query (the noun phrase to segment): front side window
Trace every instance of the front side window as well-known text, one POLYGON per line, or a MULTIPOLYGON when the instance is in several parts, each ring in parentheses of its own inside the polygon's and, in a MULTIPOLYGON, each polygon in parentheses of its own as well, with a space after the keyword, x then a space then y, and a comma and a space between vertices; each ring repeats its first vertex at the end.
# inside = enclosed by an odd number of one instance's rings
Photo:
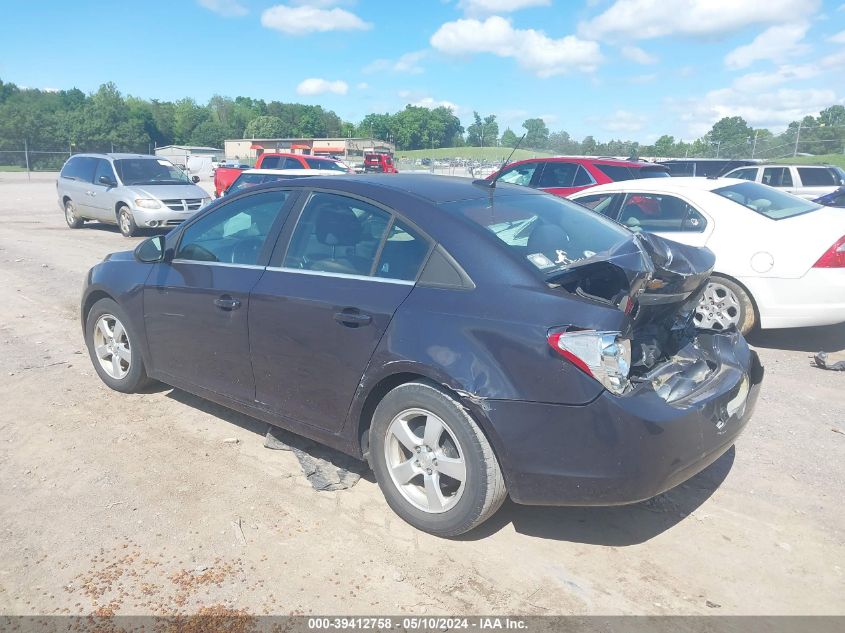
POLYGON ((526 186, 530 185, 538 165, 535 161, 530 163, 524 163, 512 166, 505 170, 497 180, 507 183, 526 186))
POLYGON ((139 158, 137 159, 120 159, 115 161, 115 167, 122 182, 125 186, 142 185, 176 185, 193 184, 184 172, 167 160, 150 158, 139 158))
POLYGON ((757 168, 742 168, 729 173, 725 177, 740 179, 750 181, 755 181, 757 173, 757 168))
POLYGON ((636 231, 657 232, 703 232, 707 226, 706 218, 689 204, 683 200, 674 196, 659 194, 629 194, 626 198, 619 215, 619 221, 632 230, 636 231))
POLYGON ((284 160, 284 157, 277 156, 271 155, 265 155, 261 162, 261 169, 272 169, 277 168, 280 162, 284 160))
POLYGON ((110 182, 116 182, 113 170, 108 160, 103 159, 98 159, 93 181, 96 184, 102 184, 99 179, 104 175, 110 182))
POLYGON ((298 159, 291 157, 286 157, 284 164, 279 167, 285 169, 303 169, 303 165, 298 159))
POLYGON ((604 253, 632 236, 630 232, 612 221, 573 202, 552 195, 511 195, 489 197, 444 203, 440 205, 443 209, 463 216, 494 235, 501 247, 544 274, 556 273, 576 262, 604 253))
POLYGON ((219 207, 212 212, 193 223, 184 231, 175 258, 183 260, 226 263, 246 265, 257 265, 260 253, 275 221, 290 194, 288 191, 268 191, 235 200, 219 207))
POLYGON ((763 169, 762 183, 772 187, 791 187, 793 184, 790 169, 787 167, 772 167, 763 169))
POLYGON ((797 170, 803 186, 809 187, 816 186, 836 186, 839 184, 836 180, 832 171, 826 168, 820 167, 798 167, 797 170))
POLYGON ((391 214, 381 209, 360 200, 336 194, 317 192, 312 195, 303 209, 291 239, 284 261, 284 267, 343 274, 370 275, 381 243, 390 222, 391 214))
POLYGON ((549 162, 544 165, 543 170, 537 185, 540 188, 565 188, 572 187, 579 167, 577 164, 560 162, 549 162))
POLYGON ((777 220, 787 218, 817 210, 822 207, 817 204, 757 183, 749 182, 745 182, 713 190, 714 193, 737 203, 770 219, 777 220))

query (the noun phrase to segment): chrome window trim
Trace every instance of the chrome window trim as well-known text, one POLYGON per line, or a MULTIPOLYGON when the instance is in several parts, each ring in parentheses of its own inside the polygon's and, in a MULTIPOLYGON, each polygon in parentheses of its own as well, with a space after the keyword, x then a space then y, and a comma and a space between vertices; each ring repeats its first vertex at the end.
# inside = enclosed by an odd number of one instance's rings
POLYGON ((194 264, 210 266, 215 266, 233 268, 256 269, 264 270, 267 267, 260 265, 252 265, 232 263, 222 262, 215 262, 185 259, 181 258, 177 258, 170 261, 173 264, 194 264))
POLYGON ((413 286, 417 283, 412 280, 404 280, 371 276, 350 274, 308 270, 288 267, 272 267, 268 266, 265 270, 276 272, 284 272, 325 277, 330 277, 344 279, 348 279, 405 285, 413 286))

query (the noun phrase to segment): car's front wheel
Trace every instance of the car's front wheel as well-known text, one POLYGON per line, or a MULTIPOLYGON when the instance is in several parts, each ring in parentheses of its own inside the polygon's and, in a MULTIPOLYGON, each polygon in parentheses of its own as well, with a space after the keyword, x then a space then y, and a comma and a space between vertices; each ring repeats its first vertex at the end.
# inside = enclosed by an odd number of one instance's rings
POLYGON ((115 390, 126 393, 133 393, 148 385, 151 381, 147 376, 142 358, 136 344, 137 338, 131 330, 124 312, 114 300, 105 298, 98 301, 93 305, 86 318, 85 339, 91 360, 97 373, 106 385, 115 390))
POLYGON ((84 220, 77 215, 76 208, 72 200, 67 199, 64 204, 64 213, 67 225, 72 229, 80 228, 84 224, 84 220))
POLYGON ((121 232, 124 237, 132 237, 137 230, 136 224, 129 208, 123 205, 118 212, 118 226, 121 232))
POLYGON ((389 505, 402 519, 421 530, 442 536, 455 536, 471 530, 494 514, 505 500, 507 494, 500 466, 489 442, 482 431, 461 404, 440 388, 425 382, 411 382, 396 387, 384 397, 375 410, 370 430, 370 461, 381 489, 389 505))

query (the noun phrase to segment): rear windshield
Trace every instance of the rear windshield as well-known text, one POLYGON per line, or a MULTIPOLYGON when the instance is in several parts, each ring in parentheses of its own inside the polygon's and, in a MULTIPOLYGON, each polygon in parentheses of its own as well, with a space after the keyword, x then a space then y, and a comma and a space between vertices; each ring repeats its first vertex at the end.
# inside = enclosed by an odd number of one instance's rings
POLYGON ((332 170, 345 173, 347 170, 342 165, 335 161, 326 159, 305 158, 306 162, 311 169, 332 170))
POLYGON ((744 182, 713 190, 714 193, 737 203, 771 219, 778 220, 803 214, 820 209, 820 205, 778 190, 768 186, 753 182, 744 182))
POLYGON ((241 174, 229 188, 226 193, 233 193, 247 188, 253 186, 281 178, 281 176, 269 176, 265 174, 241 174))
POLYGON ((668 170, 661 168, 654 168, 644 167, 637 170, 633 170, 636 177, 641 179, 644 178, 653 178, 670 177, 668 170))
POLYGON ((513 196, 488 197, 444 203, 440 207, 460 214, 494 234, 503 246, 544 274, 549 275, 567 267, 576 262, 604 253, 620 243, 631 238, 632 233, 617 224, 570 201, 552 195, 517 195, 513 196))

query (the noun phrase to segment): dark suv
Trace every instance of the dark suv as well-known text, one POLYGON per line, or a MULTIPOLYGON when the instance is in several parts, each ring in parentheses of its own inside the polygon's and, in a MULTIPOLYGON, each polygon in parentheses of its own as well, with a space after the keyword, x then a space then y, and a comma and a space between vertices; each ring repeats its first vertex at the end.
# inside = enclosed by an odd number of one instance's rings
POLYGON ((752 414, 762 374, 757 358, 738 331, 696 331, 693 313, 715 263, 712 252, 637 233, 570 201, 521 187, 437 176, 372 174, 358 177, 316 177, 263 184, 218 200, 166 236, 148 239, 131 252, 115 253, 88 271, 80 313, 91 362, 102 380, 114 390, 134 393, 154 378, 368 460, 389 505, 406 521, 424 530, 447 536, 465 532, 495 513, 508 494, 516 502, 529 504, 612 505, 650 498, 696 474, 730 448, 752 414))
POLYGON ((530 159, 508 164, 487 178, 488 182, 494 180, 514 184, 529 186, 562 197, 599 184, 642 178, 663 177, 668 176, 668 170, 662 166, 642 161, 629 161, 610 158, 568 157, 530 159))

